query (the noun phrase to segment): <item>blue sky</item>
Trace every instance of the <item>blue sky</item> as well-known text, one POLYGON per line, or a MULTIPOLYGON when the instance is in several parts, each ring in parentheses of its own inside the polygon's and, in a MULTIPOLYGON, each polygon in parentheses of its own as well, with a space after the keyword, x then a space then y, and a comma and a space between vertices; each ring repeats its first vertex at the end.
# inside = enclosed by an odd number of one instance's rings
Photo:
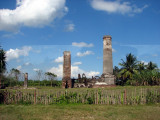
POLYGON ((35 79, 36 70, 43 70, 43 72, 51 71, 57 74, 60 79, 62 77, 63 51, 67 50, 71 51, 72 61, 72 77, 76 77, 78 73, 85 73, 89 77, 102 74, 103 56, 103 35, 112 35, 113 59, 113 66, 117 66, 121 59, 125 59, 126 54, 133 53, 139 61, 147 62, 152 61, 156 63, 160 67, 160 19, 160 0, 0 0, 0 44, 7 53, 7 67, 9 71, 12 68, 16 68, 24 72, 28 72, 31 79, 35 79))

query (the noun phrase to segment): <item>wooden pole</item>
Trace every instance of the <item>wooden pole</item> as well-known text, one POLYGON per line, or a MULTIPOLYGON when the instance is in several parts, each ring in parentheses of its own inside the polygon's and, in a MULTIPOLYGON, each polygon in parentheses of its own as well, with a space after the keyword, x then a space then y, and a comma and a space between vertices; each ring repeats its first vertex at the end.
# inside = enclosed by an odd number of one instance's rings
POLYGON ((34 104, 36 104, 36 89, 34 92, 34 104))
POLYGON ((127 103, 127 99, 126 92, 126 88, 124 91, 124 102, 125 106, 127 103))

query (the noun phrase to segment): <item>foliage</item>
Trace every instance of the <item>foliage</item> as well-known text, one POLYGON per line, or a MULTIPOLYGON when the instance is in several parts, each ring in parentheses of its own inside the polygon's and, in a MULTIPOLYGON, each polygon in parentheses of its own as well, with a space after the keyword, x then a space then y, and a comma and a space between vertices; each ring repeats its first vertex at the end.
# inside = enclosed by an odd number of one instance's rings
POLYGON ((160 85, 160 72, 157 68, 157 65, 154 63, 150 61, 147 65, 143 65, 145 64, 142 62, 137 61, 136 57, 130 53, 126 57, 126 61, 122 60, 122 61, 123 62, 118 64, 122 67, 120 69, 116 67, 114 68, 113 72, 116 77, 116 83, 119 85, 132 85, 136 86, 141 85, 160 85))
POLYGON ((18 81, 19 76, 21 72, 20 71, 20 70, 13 68, 12 68, 10 72, 12 76, 13 75, 16 79, 18 81))
POLYGON ((146 67, 148 70, 153 70, 157 68, 157 65, 153 63, 150 61, 146 67))
MULTIPOLYGON (((35 80, 37 81, 33 80, 28 80, 28 86, 51 86, 51 81, 49 80, 45 80, 39 81, 35 80)), ((61 81, 55 80, 53 80, 52 83, 52 87, 60 87, 61 85, 61 81)))
POLYGON ((88 104, 96 104, 115 105, 133 105, 144 104, 153 103, 155 104, 160 103, 160 92, 159 94, 160 87, 156 86, 158 87, 147 87, 149 88, 141 87, 126 87, 122 87, 118 89, 116 88, 112 90, 108 89, 78 89, 80 90, 74 89, 57 89, 53 88, 48 90, 49 89, 12 89, 0 90, 1 95, 0 93, 1 98, 5 98, 6 99, 1 99, 1 104, 47 104, 73 104, 77 103, 88 104))
POLYGON ((6 69, 6 63, 7 65, 6 60, 6 54, 4 50, 0 47, 0 74, 2 74, 6 69))
POLYGON ((23 85, 23 81, 20 81, 16 82, 18 81, 14 78, 9 76, 3 76, 2 79, 3 86, 4 88, 7 87, 22 86, 23 85))
POLYGON ((124 82, 125 82, 130 79, 132 79, 133 74, 137 72, 136 67, 137 69, 137 60, 135 56, 130 53, 131 54, 126 55, 126 60, 125 61, 122 59, 121 58, 122 61, 123 62, 118 64, 121 66, 123 67, 120 69, 119 75, 124 82))
POLYGON ((58 76, 56 75, 55 74, 50 72, 46 72, 45 75, 48 76, 48 80, 52 81, 51 82, 51 87, 53 84, 53 80, 56 79, 54 78, 58 76))
POLYGON ((0 88, 0 90, 2 86, 1 85, 2 84, 1 80, 3 76, 4 71, 5 73, 6 67, 6 63, 7 65, 6 60, 6 54, 4 50, 0 47, 0 88))
POLYGON ((160 85, 160 72, 157 70, 146 70, 142 71, 133 75, 133 77, 132 81, 135 81, 136 85, 160 85))

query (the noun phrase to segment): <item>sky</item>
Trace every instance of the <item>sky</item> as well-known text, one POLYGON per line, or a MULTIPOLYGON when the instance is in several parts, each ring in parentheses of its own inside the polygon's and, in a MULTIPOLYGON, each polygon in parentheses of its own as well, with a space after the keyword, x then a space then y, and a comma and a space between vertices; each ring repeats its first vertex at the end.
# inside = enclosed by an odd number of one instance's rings
POLYGON ((150 61, 154 62, 160 67, 160 0, 0 0, 0 44, 6 52, 7 59, 7 69, 8 71, 13 68, 19 69, 21 72, 29 74, 29 79, 35 79, 36 71, 41 70, 44 72, 52 72, 56 74, 58 79, 62 79, 63 63, 63 51, 71 51, 71 76, 76 78, 78 73, 85 73, 87 77, 96 76, 100 76, 103 71, 103 35, 112 35, 112 42, 113 66, 119 66, 121 59, 125 60, 125 56, 130 53, 134 54, 138 60, 143 62, 146 64, 150 61))

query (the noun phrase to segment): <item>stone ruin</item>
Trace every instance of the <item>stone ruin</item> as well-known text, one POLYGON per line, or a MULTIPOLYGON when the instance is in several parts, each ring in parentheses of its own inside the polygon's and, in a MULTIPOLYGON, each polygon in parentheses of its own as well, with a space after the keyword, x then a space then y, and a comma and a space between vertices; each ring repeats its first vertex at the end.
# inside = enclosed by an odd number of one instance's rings
POLYGON ((64 54, 63 58, 64 56, 63 69, 63 75, 62 84, 62 88, 71 88, 72 87, 71 76, 71 55, 70 51, 64 51, 63 55, 64 54))
POLYGON ((28 73, 25 73, 24 76, 25 80, 24 78, 24 88, 26 89, 28 86, 28 73))
MULTIPOLYGON (((62 88, 78 88, 82 87, 93 88, 102 87, 115 86, 115 78, 113 74, 113 68, 112 51, 112 37, 108 35, 107 35, 103 37, 103 75, 102 73, 101 77, 97 76, 91 78, 87 78, 85 74, 83 72, 82 77, 79 73, 77 79, 71 79, 71 55, 70 51, 64 51, 63 56, 64 60, 63 65, 63 75, 62 84, 62 88)), ((28 73, 25 73, 24 88, 26 89, 28 86, 28 73)))
POLYGON ((68 51, 64 51, 64 56, 63 71, 62 88, 77 88, 84 87, 93 88, 102 87, 115 86, 115 81, 113 73, 113 68, 112 51, 112 37, 108 35, 105 35, 103 38, 103 75, 102 73, 101 77, 96 76, 91 78, 87 78, 83 72, 82 77, 79 73, 77 79, 71 79, 71 53, 68 51))

